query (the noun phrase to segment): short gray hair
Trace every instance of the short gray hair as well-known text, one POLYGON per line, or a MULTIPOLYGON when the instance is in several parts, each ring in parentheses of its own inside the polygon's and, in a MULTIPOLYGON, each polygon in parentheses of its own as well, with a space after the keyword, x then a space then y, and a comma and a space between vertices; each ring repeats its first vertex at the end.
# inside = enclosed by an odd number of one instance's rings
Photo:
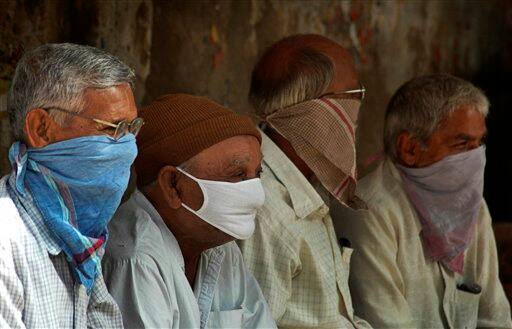
MULTIPOLYGON (((42 108, 61 107, 77 113, 83 110, 83 93, 87 88, 100 89, 128 83, 133 88, 134 73, 127 65, 112 55, 93 47, 66 43, 62 44, 46 44, 26 52, 18 63, 7 97, 7 108, 10 118, 13 137, 17 140, 24 140, 24 129, 25 119, 29 111, 36 108, 42 108)), ((49 114, 60 124, 64 123, 63 117, 64 113, 53 111, 49 114)))
POLYGON ((385 118, 384 143, 386 154, 396 161, 397 155, 396 142, 400 133, 407 132, 414 138, 425 144, 438 127, 442 120, 448 117, 463 106, 472 106, 486 117, 488 113, 489 102, 483 91, 467 81, 447 74, 433 74, 415 78, 402 85, 392 97, 388 105, 385 118))
POLYGON ((260 67, 265 56, 260 61, 253 70, 249 95, 249 100, 259 116, 263 118, 282 108, 308 100, 317 98, 324 94, 331 83, 334 75, 334 66, 330 58, 326 55, 310 47, 296 49, 286 60, 285 67, 283 74, 279 77, 271 76, 267 73, 263 73, 260 67))

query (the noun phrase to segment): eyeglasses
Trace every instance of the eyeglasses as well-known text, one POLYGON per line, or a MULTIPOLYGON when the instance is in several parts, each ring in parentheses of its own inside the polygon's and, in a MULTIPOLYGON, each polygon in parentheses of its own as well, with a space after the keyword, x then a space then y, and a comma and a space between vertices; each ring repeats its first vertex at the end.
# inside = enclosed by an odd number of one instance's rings
POLYGON ((115 128, 115 131, 112 137, 116 140, 118 140, 127 134, 131 133, 136 136, 144 124, 144 120, 139 117, 136 118, 130 122, 123 120, 117 124, 99 119, 91 117, 60 108, 56 107, 52 107, 48 108, 42 108, 47 111, 50 110, 56 110, 70 114, 76 116, 84 118, 109 127, 115 128))
POLYGON ((359 98, 357 98, 361 101, 365 98, 366 90, 366 89, 362 83, 359 83, 360 87, 359 89, 356 89, 338 92, 328 93, 324 94, 320 97, 318 98, 328 97, 326 96, 333 97, 338 97, 343 95, 347 95, 360 94, 359 98))

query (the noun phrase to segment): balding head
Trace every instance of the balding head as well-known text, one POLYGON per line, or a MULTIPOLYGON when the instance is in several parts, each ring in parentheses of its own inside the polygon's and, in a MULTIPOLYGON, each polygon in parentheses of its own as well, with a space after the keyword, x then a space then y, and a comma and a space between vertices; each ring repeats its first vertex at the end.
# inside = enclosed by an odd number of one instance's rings
POLYGON ((326 93, 342 91, 358 87, 358 76, 351 56, 347 50, 337 43, 320 35, 309 34, 288 37, 279 41, 267 49, 253 70, 249 97, 250 101, 260 116, 264 117, 278 109, 311 99, 317 98, 326 93))

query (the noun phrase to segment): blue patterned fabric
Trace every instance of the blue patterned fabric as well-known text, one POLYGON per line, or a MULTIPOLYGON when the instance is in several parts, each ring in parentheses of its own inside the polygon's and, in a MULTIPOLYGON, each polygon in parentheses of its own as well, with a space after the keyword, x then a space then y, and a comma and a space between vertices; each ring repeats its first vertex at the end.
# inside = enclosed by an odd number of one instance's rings
POLYGON ((100 263, 107 235, 107 225, 119 204, 129 179, 131 165, 137 154, 135 136, 129 134, 117 141, 107 136, 86 136, 55 143, 42 148, 28 148, 22 142, 16 142, 10 147, 9 156, 15 178, 15 188, 22 197, 29 191, 43 217, 44 222, 56 242, 63 250, 77 280, 84 285, 89 293, 100 270, 100 263))

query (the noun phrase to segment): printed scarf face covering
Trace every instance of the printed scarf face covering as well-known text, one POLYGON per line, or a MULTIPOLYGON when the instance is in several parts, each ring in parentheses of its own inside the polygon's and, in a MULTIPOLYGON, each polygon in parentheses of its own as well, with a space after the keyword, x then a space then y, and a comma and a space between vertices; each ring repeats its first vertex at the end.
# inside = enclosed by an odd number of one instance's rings
POLYGON ((485 145, 473 150, 449 156, 438 162, 423 168, 409 168, 397 165, 402 174, 404 181, 406 193, 418 213, 422 228, 421 235, 426 255, 429 259, 440 262, 446 267, 454 272, 462 273, 464 261, 464 252, 473 240, 479 212, 482 206, 484 181, 485 155, 485 145))
POLYGON ((29 148, 21 142, 16 142, 10 147, 9 156, 16 182, 16 190, 22 198, 29 191, 38 209, 42 215, 44 223, 64 253, 73 270, 74 277, 86 287, 87 293, 90 294, 96 277, 100 272, 101 260, 107 235, 107 225, 118 206, 129 179, 131 165, 137 154, 137 149, 134 135, 128 134, 117 141, 107 136, 86 136, 55 143, 42 148, 29 148))

